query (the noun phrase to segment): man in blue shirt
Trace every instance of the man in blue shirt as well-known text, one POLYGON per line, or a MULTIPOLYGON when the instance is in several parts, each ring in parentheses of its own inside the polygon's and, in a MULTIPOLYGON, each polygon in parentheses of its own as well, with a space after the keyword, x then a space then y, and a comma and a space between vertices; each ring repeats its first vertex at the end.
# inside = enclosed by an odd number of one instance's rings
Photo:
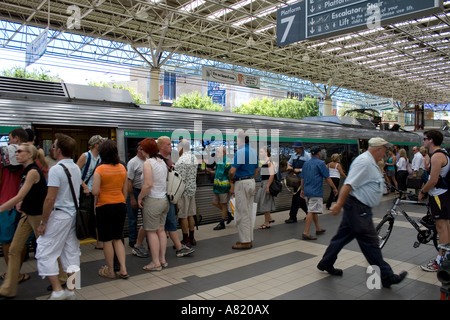
POLYGON ((230 194, 235 196, 235 212, 234 216, 239 236, 239 241, 231 248, 236 249, 248 249, 252 248, 253 234, 252 213, 255 191, 255 180, 254 178, 258 169, 258 161, 256 151, 250 147, 248 136, 244 136, 243 133, 239 133, 237 139, 238 149, 236 153, 229 173, 231 184, 230 194))
POLYGON ((303 164, 303 169, 301 173, 301 197, 306 199, 308 210, 306 218, 304 231, 302 235, 302 239, 307 240, 316 240, 317 238, 309 234, 309 229, 313 220, 316 227, 316 235, 323 234, 326 230, 319 227, 318 214, 321 214, 323 210, 323 179, 325 178, 327 182, 331 187, 336 195, 338 191, 332 180, 329 176, 329 172, 325 164, 321 159, 321 149, 317 146, 313 146, 310 151, 312 158, 303 164))

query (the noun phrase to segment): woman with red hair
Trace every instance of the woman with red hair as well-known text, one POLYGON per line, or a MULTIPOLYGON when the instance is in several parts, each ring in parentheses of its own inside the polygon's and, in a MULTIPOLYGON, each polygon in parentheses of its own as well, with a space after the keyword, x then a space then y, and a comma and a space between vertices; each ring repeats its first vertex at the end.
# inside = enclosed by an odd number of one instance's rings
POLYGON ((164 161, 157 156, 159 150, 156 141, 152 138, 145 138, 140 144, 145 157, 148 158, 143 165, 143 184, 138 199, 139 208, 142 208, 143 218, 143 226, 148 238, 152 260, 149 264, 142 268, 147 271, 159 271, 168 266, 165 258, 167 242, 167 238, 164 229, 167 214, 169 207, 169 202, 166 195, 166 182, 168 170, 164 161))

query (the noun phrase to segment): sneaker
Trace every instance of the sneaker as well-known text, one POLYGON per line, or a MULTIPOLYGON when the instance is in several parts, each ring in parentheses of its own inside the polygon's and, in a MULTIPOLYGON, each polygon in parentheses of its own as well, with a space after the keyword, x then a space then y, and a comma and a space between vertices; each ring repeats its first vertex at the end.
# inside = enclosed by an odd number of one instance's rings
POLYGON ((141 247, 134 247, 132 250, 132 254, 138 257, 143 258, 147 258, 149 257, 149 253, 147 252, 143 246, 139 246, 141 247))
POLYGON ((183 244, 181 249, 176 251, 176 256, 179 257, 183 257, 188 255, 194 252, 196 250, 192 248, 185 245, 184 246, 183 244))
POLYGON ((432 259, 434 260, 430 260, 428 264, 420 266, 422 270, 429 272, 437 272, 439 268, 439 266, 436 261, 436 260, 432 259))
POLYGON ((52 292, 48 300, 66 300, 66 295, 65 290, 63 290, 58 292, 52 291, 52 292))

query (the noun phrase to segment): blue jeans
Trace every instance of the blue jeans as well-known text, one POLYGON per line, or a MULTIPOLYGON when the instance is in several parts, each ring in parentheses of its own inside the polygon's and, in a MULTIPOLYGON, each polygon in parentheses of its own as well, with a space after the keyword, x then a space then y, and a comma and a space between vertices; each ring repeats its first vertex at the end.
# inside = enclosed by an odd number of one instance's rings
POLYGON ((382 280, 392 275, 393 271, 388 263, 384 261, 379 244, 379 240, 372 220, 373 216, 371 208, 365 205, 352 196, 349 195, 344 205, 343 218, 337 233, 332 239, 320 263, 324 266, 329 267, 333 266, 341 249, 347 244, 356 238, 361 250, 369 264, 379 266, 382 280))
MULTIPOLYGON (((128 195, 127 200, 127 205, 128 221, 129 229, 128 227, 129 237, 129 242, 136 242, 137 240, 137 232, 138 234, 137 225, 139 207, 135 208, 134 210, 131 206, 130 198, 128 195)), ((135 197, 136 201, 139 195, 140 191, 140 190, 133 189, 133 193, 135 197)))

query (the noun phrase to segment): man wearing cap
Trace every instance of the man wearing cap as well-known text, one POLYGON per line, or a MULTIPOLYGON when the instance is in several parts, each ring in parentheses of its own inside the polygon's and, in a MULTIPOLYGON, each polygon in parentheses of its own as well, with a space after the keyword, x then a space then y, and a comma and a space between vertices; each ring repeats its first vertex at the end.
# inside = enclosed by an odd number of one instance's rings
POLYGON ((327 249, 317 267, 320 271, 326 271, 332 275, 343 275, 342 269, 335 269, 334 264, 341 249, 352 240, 356 238, 363 254, 371 266, 375 265, 379 267, 382 285, 387 288, 402 281, 406 276, 407 272, 403 271, 398 275, 394 274, 389 264, 383 259, 378 239, 372 219, 372 208, 378 205, 382 197, 384 181, 383 177, 377 163, 380 160, 385 156, 386 152, 392 145, 380 137, 369 139, 369 149, 355 159, 351 165, 348 175, 341 190, 336 204, 329 209, 333 215, 338 215, 342 207, 344 207, 343 217, 337 233, 332 239, 327 249))
MULTIPOLYGON (((305 151, 304 152, 304 147, 301 141, 295 141, 293 147, 296 153, 289 158, 287 170, 292 171, 297 174, 301 174, 303 166, 305 162, 311 159, 311 154, 305 151)), ((305 199, 300 196, 300 192, 296 192, 298 193, 293 194, 291 206, 289 214, 289 219, 285 220, 285 223, 297 223, 297 212, 300 207, 307 215, 308 210, 305 199)))
POLYGON ((312 158, 304 164, 301 174, 301 197, 305 199, 308 207, 308 212, 306 218, 304 231, 302 235, 302 240, 316 240, 317 238, 309 234, 309 229, 313 220, 316 227, 316 236, 325 232, 325 230, 319 226, 318 215, 322 213, 323 209, 323 181, 324 177, 333 190, 335 195, 337 195, 338 191, 331 178, 330 179, 329 171, 324 163, 321 159, 321 149, 317 146, 313 146, 310 150, 312 158))

